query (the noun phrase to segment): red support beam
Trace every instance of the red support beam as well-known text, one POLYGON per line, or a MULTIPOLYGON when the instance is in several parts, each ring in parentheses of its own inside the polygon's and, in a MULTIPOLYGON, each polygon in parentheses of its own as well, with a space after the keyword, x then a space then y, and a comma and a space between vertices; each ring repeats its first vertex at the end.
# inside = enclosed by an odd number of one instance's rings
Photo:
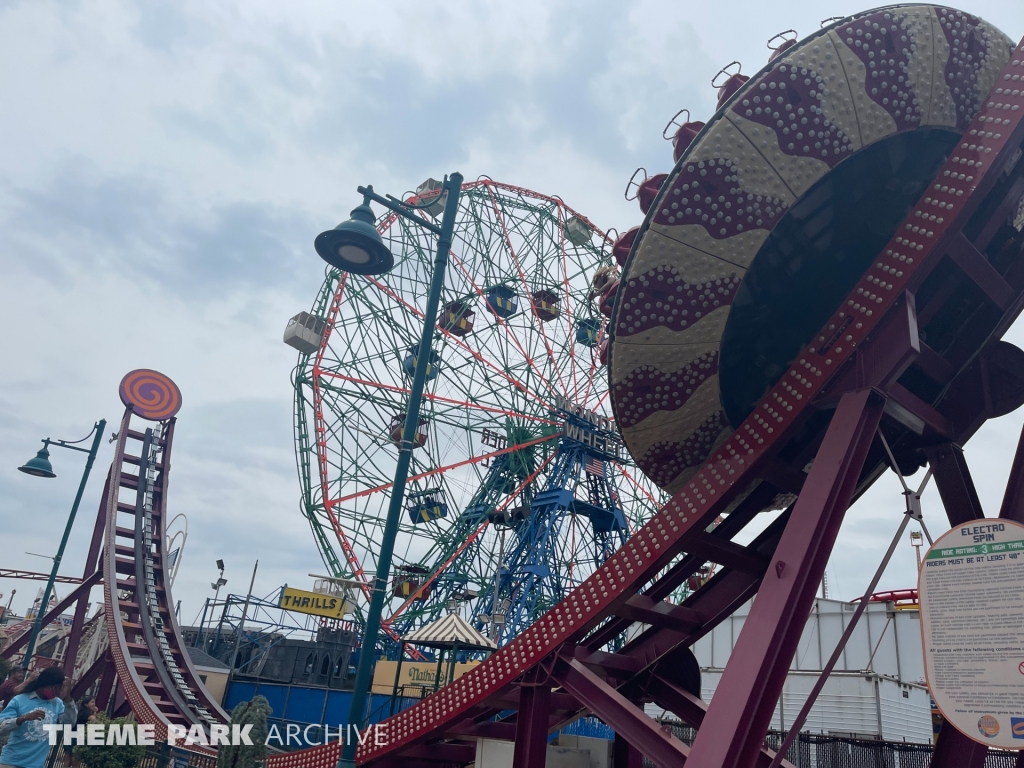
MULTIPOLYGON (((958 444, 946 443, 935 446, 927 451, 929 463, 951 527, 985 516, 962 450, 958 444)), ((942 725, 930 765, 934 768, 983 768, 987 754, 987 747, 971 739, 947 723, 942 725)))
POLYGON ((689 754, 692 765, 720 768, 751 768, 755 765, 818 586, 883 412, 886 399, 870 389, 843 394, 774 556, 689 754))
MULTIPOLYGON (((85 580, 63 600, 50 611, 44 615, 41 627, 45 627, 59 617, 64 610, 77 600, 87 597, 92 587, 101 582, 102 572, 98 571, 85 580)), ((0 653, 0 657, 9 658, 27 644, 31 633, 27 631, 4 648, 0 653)))
MULTIPOLYGON (((106 508, 105 501, 108 494, 112 468, 107 474, 90 544, 83 573, 83 580, 88 579, 90 574, 101 571, 100 558, 106 525, 106 508)), ((77 603, 72 625, 65 654, 64 672, 66 676, 73 676, 82 635, 87 617, 86 613, 88 608, 88 592, 77 603)))
POLYGON ((513 768, 532 768, 545 765, 546 760, 547 738, 549 722, 550 696, 551 690, 547 684, 540 685, 524 685, 520 691, 520 701, 516 726, 513 768))
POLYGON ((1005 490, 999 516, 1000 518, 1012 520, 1019 523, 1024 523, 1024 428, 1022 430, 1005 490))
POLYGON ((961 447, 953 443, 944 443, 926 450, 930 467, 951 527, 985 516, 961 447))
POLYGON ((640 708, 634 704, 590 670, 577 658, 560 665, 557 677, 562 686, 604 722, 610 726, 636 749, 660 768, 677 768, 685 762, 689 751, 686 745, 664 730, 640 708))
POLYGON ((620 734, 616 733, 613 744, 613 758, 612 765, 616 768, 642 768, 643 764, 643 756, 641 752, 635 748, 624 738, 620 734))

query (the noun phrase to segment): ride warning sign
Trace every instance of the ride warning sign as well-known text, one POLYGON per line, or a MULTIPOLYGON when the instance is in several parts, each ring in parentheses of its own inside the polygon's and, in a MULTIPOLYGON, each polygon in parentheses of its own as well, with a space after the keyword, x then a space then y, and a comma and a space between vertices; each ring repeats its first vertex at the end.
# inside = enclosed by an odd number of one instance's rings
POLYGON ((985 745, 1005 749, 1024 749, 1024 524, 990 518, 977 520, 951 530, 937 540, 927 554, 919 578, 920 611, 926 675, 931 695, 945 719, 967 736, 985 745))

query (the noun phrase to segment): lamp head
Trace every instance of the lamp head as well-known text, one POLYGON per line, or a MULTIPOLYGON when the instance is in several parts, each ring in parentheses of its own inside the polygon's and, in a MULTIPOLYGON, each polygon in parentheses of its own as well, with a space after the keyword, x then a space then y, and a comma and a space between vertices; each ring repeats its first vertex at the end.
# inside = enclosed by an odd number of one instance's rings
POLYGON ((49 453, 46 445, 37 452, 36 456, 31 459, 22 466, 18 468, 21 472, 39 477, 52 478, 56 477, 49 459, 49 453))
POLYGON ((394 258, 374 226, 374 216, 367 200, 363 204, 352 210, 350 219, 340 224, 334 229, 323 232, 315 238, 314 247, 323 260, 341 270, 356 274, 377 275, 388 272, 394 266, 394 258))

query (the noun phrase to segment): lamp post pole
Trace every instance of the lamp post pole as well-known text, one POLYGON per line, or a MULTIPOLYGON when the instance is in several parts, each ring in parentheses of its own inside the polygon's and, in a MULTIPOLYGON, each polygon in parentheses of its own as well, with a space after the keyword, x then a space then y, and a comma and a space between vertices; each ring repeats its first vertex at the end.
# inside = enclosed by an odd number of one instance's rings
POLYGON ((42 625, 43 619, 48 609, 49 600, 60 565, 87 482, 105 430, 106 421, 102 419, 94 425, 95 434, 91 447, 88 451, 62 441, 52 441, 48 438, 43 441, 45 446, 54 445, 88 453, 83 475, 70 513, 60 545, 54 558, 52 568, 44 590, 41 604, 34 621, 22 664, 23 668, 28 669, 42 625))
MULTIPOLYGON (((420 409, 441 293, 443 287, 463 177, 456 171, 445 180, 441 194, 447 193, 440 230, 432 224, 410 214, 405 206, 374 195, 371 188, 358 188, 362 194, 438 234, 438 242, 417 358, 410 390, 405 421, 389 506, 377 564, 348 719, 350 723, 361 727, 365 711, 381 617, 404 498, 407 478, 418 427, 420 409)), ((338 767, 343 768, 355 765, 357 741, 346 737, 338 767)))

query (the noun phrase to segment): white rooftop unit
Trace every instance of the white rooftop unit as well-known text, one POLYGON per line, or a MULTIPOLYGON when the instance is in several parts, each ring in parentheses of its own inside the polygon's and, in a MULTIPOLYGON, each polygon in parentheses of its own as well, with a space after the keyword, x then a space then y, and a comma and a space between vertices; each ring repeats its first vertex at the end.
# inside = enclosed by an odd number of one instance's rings
MULTIPOLYGON (((442 188, 442 182, 429 178, 416 188, 416 196, 420 198, 429 197, 433 193, 439 192, 442 188)), ((442 213, 447 199, 447 191, 433 198, 433 201, 425 209, 430 215, 436 218, 442 213)), ((427 201, 420 200, 420 204, 427 201)))
POLYGON ((289 320, 284 332, 283 341, 305 355, 316 352, 320 344, 325 325, 324 319, 306 312, 300 312, 289 320))
POLYGON ((592 230, 589 225, 582 219, 574 215, 569 218, 565 226, 565 233, 567 238, 575 245, 582 245, 590 241, 592 234, 592 230))

